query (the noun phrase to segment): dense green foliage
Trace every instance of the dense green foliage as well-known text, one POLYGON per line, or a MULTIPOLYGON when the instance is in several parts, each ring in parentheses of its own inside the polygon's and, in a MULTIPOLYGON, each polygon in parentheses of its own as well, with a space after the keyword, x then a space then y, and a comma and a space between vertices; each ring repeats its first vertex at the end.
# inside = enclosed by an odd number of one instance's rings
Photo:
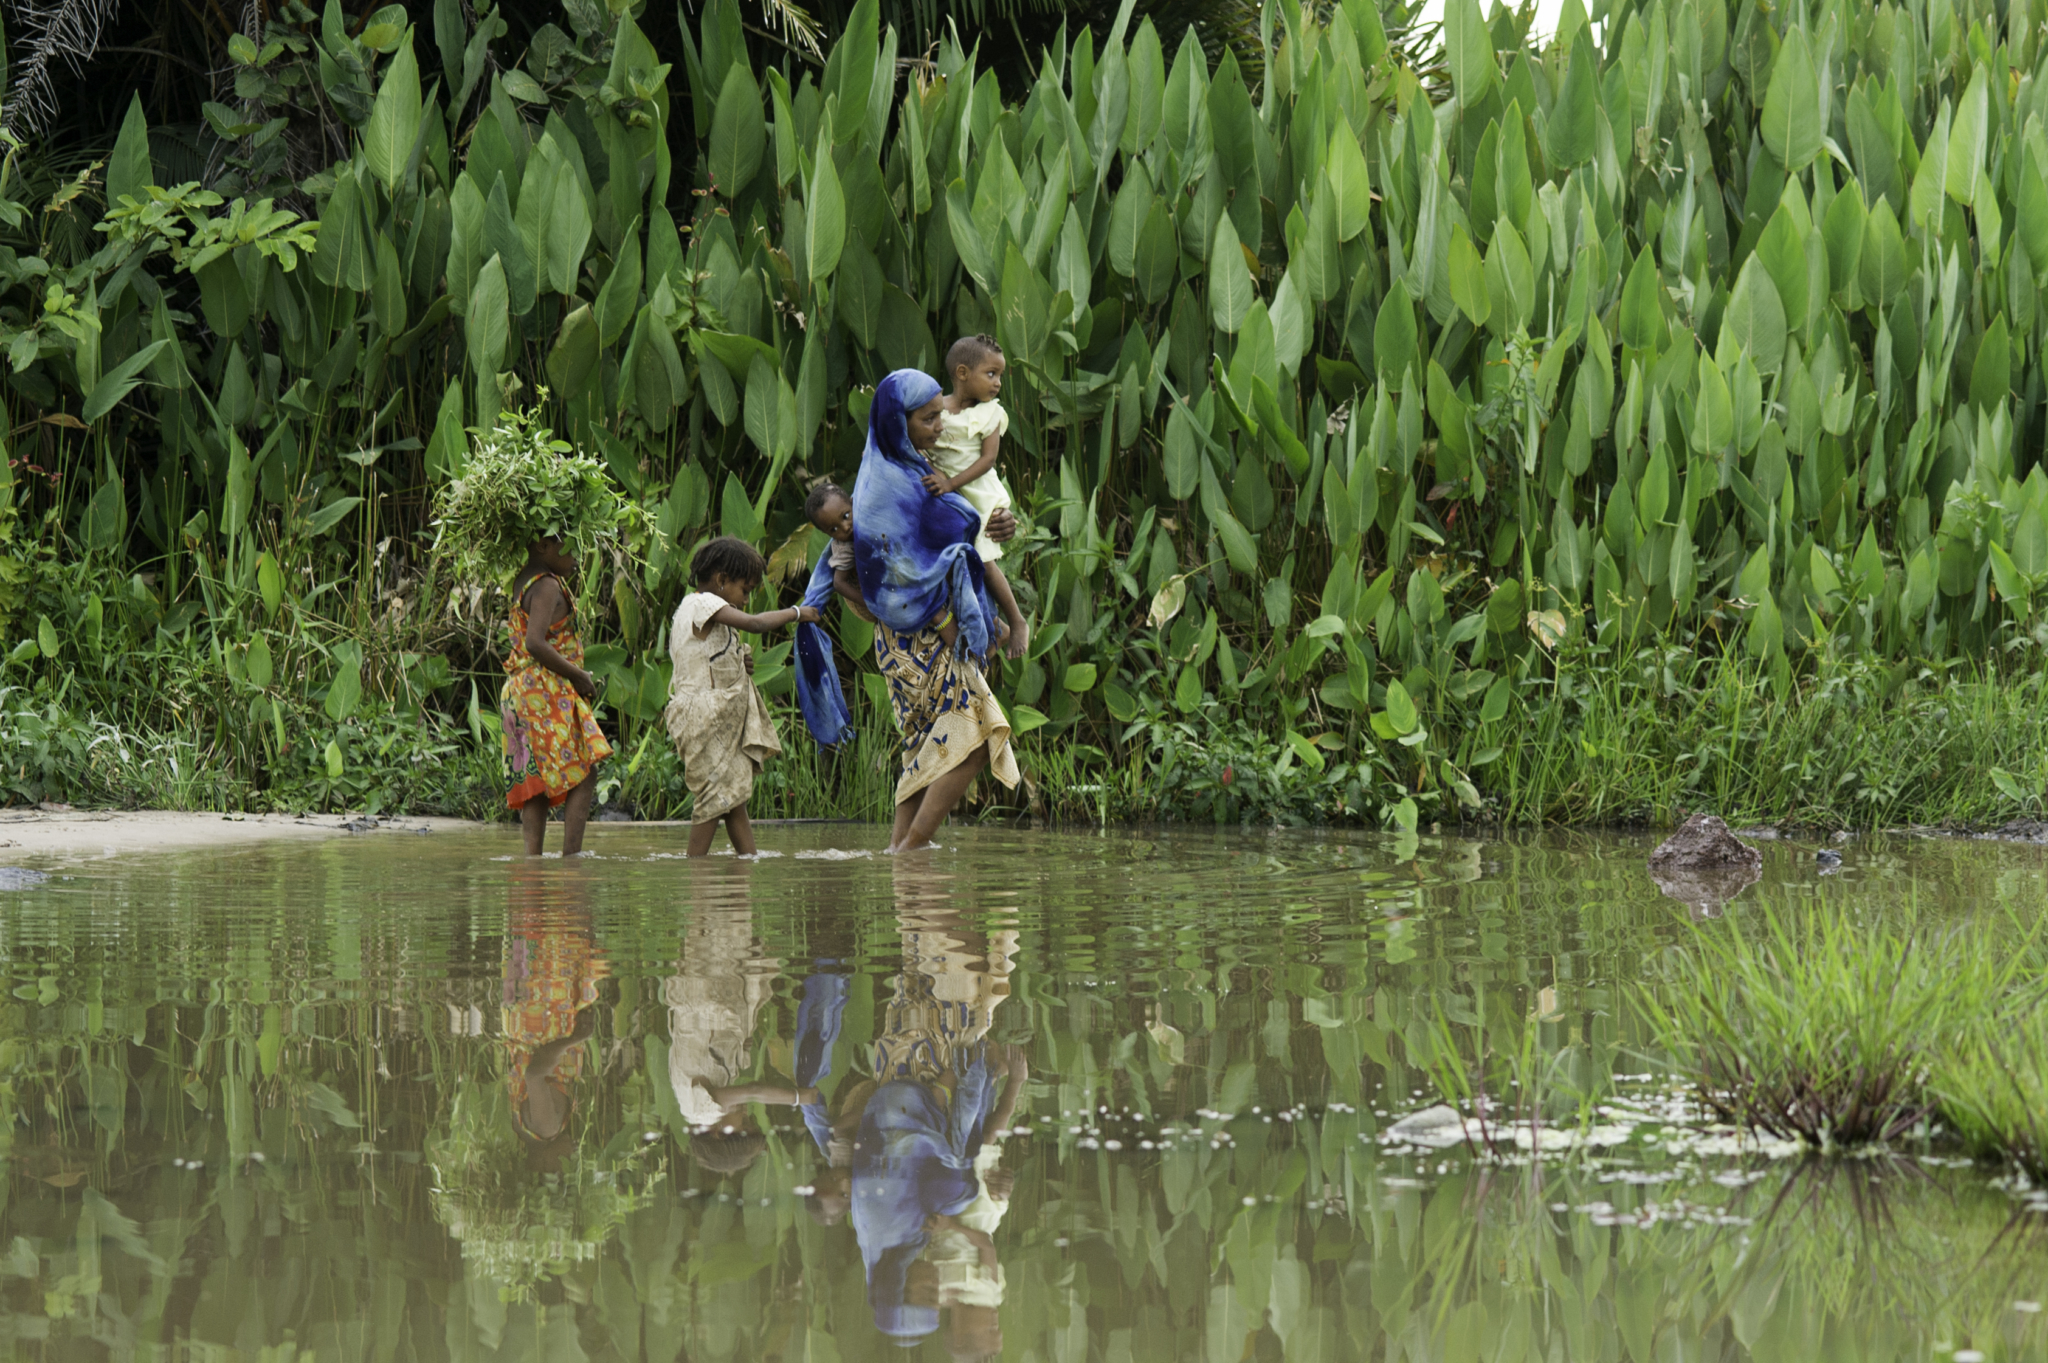
MULTIPOLYGON (((676 52, 658 52, 631 17, 574 4, 507 66, 499 19, 440 0, 430 35, 392 6, 358 26, 293 5, 232 52, 245 116, 218 184, 162 187, 139 103, 105 166, 104 213, 90 172, 37 211, 6 184, 0 316, 15 453, 0 593, 11 681, 73 712, 186 735, 249 791, 314 750, 337 781, 358 761, 357 706, 439 715, 486 745, 497 601, 450 596, 427 562, 427 507, 508 398, 547 388, 546 423, 603 464, 652 521, 641 582, 588 584, 585 615, 630 752, 666 695, 660 621, 694 541, 723 530, 772 550, 774 589, 820 548, 798 510, 807 478, 853 473, 870 383, 895 365, 933 366, 954 333, 993 330, 1012 359, 1005 473, 1033 525, 1010 572, 1037 624, 1031 659, 999 688, 1072 809, 1417 821, 1483 805, 1514 818, 1662 814, 1691 801, 1855 823, 1949 811, 1956 775, 1889 790, 1853 762, 1770 784, 1531 783, 1531 732, 1573 750, 1581 695, 1628 695, 1644 763, 1686 770, 1701 692, 1672 678, 1728 674, 1808 729, 1912 715, 1967 657, 1995 694, 2040 659, 2048 549, 2034 264, 2048 259, 2048 138, 2036 116, 2036 31, 2025 5, 1768 11, 1704 0, 1610 8, 1599 41, 1576 3, 1541 44, 1509 12, 1449 3, 1438 52, 1409 61, 1401 6, 1263 7, 1252 61, 1120 17, 1047 46, 1020 103, 955 40, 911 61, 868 0, 816 70, 750 39, 733 0, 710 4, 676 52), (282 176, 288 111, 324 110, 347 156, 298 181, 282 176), (1239 799, 1237 752, 1285 795, 1239 799), (155 703, 171 676, 195 678, 189 708, 155 703)), ((2002 768, 1998 799, 2039 800, 2040 758, 1993 729, 1964 745, 2002 768)), ((841 643, 865 669, 866 628, 843 619, 841 643)), ((767 654, 764 689, 787 690, 783 657, 767 654)))

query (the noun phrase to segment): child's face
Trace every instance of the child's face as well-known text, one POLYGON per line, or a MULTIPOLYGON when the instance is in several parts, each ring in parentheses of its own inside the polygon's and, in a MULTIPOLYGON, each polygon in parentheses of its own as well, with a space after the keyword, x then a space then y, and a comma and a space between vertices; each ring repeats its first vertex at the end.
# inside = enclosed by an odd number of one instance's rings
POLYGON ((836 541, 849 542, 853 537, 852 513, 850 500, 843 496, 835 496, 827 501, 820 509, 814 524, 836 541))
POLYGON ((970 406, 994 400, 999 397, 1006 368, 1006 360, 1001 354, 986 354, 970 365, 965 363, 955 369, 955 390, 970 406))
POLYGON ((910 442, 915 449, 922 451, 932 448, 938 440, 942 428, 943 398, 935 396, 932 400, 910 414, 907 419, 907 431, 910 442))
POLYGON ((722 598, 736 610, 744 610, 748 598, 759 585, 759 580, 729 578, 722 574, 713 574, 705 585, 705 589, 722 598))

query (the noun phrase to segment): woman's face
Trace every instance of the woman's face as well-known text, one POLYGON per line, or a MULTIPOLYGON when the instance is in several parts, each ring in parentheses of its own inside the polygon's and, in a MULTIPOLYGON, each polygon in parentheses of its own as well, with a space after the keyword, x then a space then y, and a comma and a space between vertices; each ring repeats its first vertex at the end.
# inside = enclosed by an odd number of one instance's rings
POLYGON ((911 445, 921 452, 930 449, 940 436, 943 408, 943 398, 935 395, 930 401, 909 414, 907 418, 907 432, 911 445))

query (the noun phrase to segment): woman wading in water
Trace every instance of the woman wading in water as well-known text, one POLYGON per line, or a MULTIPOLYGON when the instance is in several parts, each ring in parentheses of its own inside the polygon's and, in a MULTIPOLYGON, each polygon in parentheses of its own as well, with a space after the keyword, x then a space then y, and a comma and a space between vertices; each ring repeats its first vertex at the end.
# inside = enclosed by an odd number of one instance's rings
POLYGON ((939 384, 918 370, 897 370, 879 384, 870 411, 870 431, 852 498, 855 567, 865 605, 876 616, 875 651, 879 669, 886 680, 905 748, 889 852, 922 849, 984 767, 1012 789, 1020 780, 1007 721, 982 672, 997 628, 974 543, 982 517, 958 494, 933 494, 922 481, 933 469, 924 454, 939 438, 943 406, 939 384))

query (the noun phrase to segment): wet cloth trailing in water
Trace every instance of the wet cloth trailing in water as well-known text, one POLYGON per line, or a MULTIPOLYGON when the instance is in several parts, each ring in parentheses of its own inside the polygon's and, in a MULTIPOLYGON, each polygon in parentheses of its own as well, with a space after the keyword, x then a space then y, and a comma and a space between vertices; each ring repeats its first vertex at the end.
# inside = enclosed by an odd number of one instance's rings
POLYGON ((936 382, 918 371, 898 370, 879 384, 870 413, 870 433, 853 494, 855 563, 863 595, 876 617, 875 652, 903 738, 905 756, 894 800, 900 805, 985 746, 992 776, 1010 788, 1021 779, 1010 743, 1010 727, 979 665, 989 649, 991 617, 980 560, 972 545, 981 517, 958 494, 934 495, 920 481, 932 467, 908 441, 907 416, 939 394, 936 382), (958 646, 947 647, 940 632, 949 614, 959 623, 958 646))
POLYGON ((751 651, 731 626, 710 622, 718 610, 730 604, 713 592, 696 592, 685 597, 674 615, 670 633, 672 683, 663 718, 683 761, 686 784, 693 796, 692 822, 707 823, 747 804, 756 777, 765 759, 782 751, 776 731, 746 665, 751 651))
POLYGON ((548 628, 547 639, 569 664, 581 667, 585 651, 575 627, 575 603, 556 575, 543 573, 528 581, 513 604, 510 619, 510 651, 503 665, 508 677, 500 698, 504 749, 513 774, 506 805, 517 810, 544 794, 551 806, 559 805, 613 750, 599 728, 589 704, 578 695, 570 681, 540 664, 526 648, 529 619, 526 599, 541 578, 554 578, 568 607, 562 619, 548 628))

